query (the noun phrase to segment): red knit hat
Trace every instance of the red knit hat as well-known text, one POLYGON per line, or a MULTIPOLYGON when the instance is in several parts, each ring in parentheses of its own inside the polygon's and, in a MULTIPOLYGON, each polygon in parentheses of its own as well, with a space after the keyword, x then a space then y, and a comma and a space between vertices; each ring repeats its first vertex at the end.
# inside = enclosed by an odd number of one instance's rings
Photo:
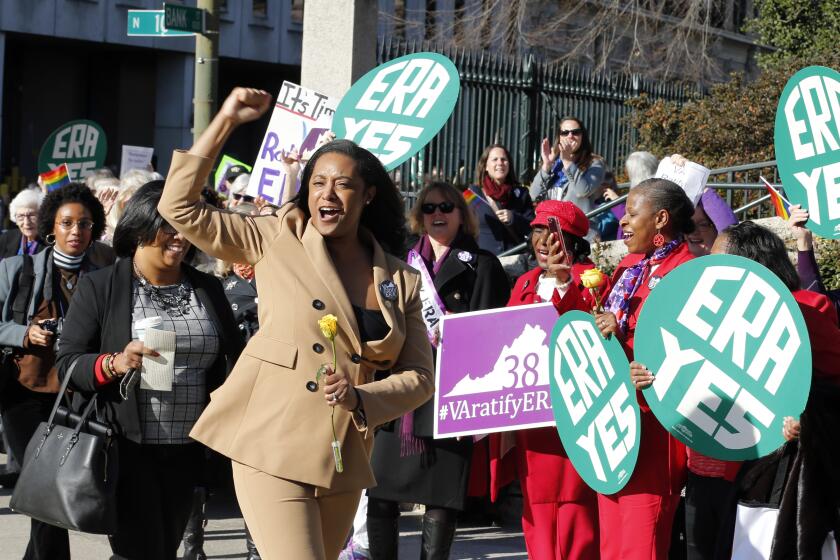
POLYGON ((539 225, 548 227, 548 217, 553 216, 558 219, 560 226, 563 231, 578 237, 583 238, 589 232, 589 222, 582 210, 573 203, 566 201, 547 200, 539 203, 536 207, 536 218, 530 223, 531 227, 539 225))

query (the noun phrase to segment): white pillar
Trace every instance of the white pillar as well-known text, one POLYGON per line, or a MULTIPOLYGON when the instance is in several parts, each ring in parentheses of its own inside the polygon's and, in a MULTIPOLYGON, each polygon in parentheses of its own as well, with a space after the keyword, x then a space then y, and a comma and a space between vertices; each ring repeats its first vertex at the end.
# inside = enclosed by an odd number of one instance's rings
POLYGON ((376 65, 378 0, 306 0, 304 15, 301 72, 301 85, 340 99, 356 80, 376 65))

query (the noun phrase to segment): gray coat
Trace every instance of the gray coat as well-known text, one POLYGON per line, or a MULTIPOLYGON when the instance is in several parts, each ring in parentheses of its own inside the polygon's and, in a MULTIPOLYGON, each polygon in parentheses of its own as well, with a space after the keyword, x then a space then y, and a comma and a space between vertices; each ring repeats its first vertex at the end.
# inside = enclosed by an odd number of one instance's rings
POLYGON ((573 163, 563 171, 569 180, 564 190, 549 184, 550 174, 540 169, 534 178, 530 187, 530 194, 533 201, 550 200, 562 200, 572 202, 576 205, 586 214, 595 208, 594 202, 600 195, 605 172, 605 161, 599 158, 594 158, 586 171, 582 171, 573 163), (544 194, 545 189, 549 191, 544 194))
MULTIPOLYGON (((32 293, 27 310, 26 319, 26 324, 21 325, 14 322, 12 307, 17 293, 19 277, 23 264, 23 256, 19 255, 5 258, 0 263, 0 307, 2 311, 0 315, 0 346, 22 348, 28 326, 43 300, 45 293, 52 293, 53 263, 52 248, 32 255, 34 278, 32 293)), ((108 247, 99 243, 95 243, 83 265, 85 271, 91 271, 107 264, 109 259, 113 263, 113 251, 108 247)))

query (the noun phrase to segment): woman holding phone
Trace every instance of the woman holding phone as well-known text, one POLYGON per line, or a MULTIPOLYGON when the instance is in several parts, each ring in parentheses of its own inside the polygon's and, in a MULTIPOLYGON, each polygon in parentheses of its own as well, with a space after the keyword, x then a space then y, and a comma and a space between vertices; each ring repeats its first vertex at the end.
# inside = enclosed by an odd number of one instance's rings
MULTIPOLYGON (((598 519, 596 494, 579 476, 568 457, 555 428, 537 428, 496 434, 490 436, 491 475, 491 499, 495 500, 499 489, 519 476, 524 502, 522 523, 529 557, 537 559, 598 558, 598 519)), ((572 310, 591 311, 595 300, 581 282, 581 274, 595 266, 589 259, 589 245, 582 237, 588 233, 589 222, 581 210, 571 202, 548 200, 536 205, 536 218, 532 221, 531 244, 539 266, 518 277, 507 306, 516 306, 551 301, 560 314, 572 310)))

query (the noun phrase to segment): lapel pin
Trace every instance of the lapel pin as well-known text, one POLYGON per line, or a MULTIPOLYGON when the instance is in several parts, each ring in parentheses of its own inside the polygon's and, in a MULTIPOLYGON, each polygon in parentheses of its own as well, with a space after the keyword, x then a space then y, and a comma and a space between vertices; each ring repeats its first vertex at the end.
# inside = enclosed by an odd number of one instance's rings
POLYGON ((393 281, 389 280, 382 281, 379 286, 379 290, 383 298, 388 301, 396 301, 398 292, 397 291, 397 287, 393 281))
POLYGON ((473 257, 472 253, 468 251, 461 251, 457 254, 457 258, 461 261, 467 263, 471 261, 473 257))

